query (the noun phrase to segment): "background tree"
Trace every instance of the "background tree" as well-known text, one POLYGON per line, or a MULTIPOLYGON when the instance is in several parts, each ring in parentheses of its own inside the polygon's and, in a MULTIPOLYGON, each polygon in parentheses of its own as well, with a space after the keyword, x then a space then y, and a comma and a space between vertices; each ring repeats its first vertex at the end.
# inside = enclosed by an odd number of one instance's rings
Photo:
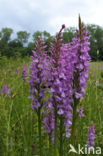
POLYGON ((4 55, 10 57, 8 56, 13 56, 12 52, 10 52, 11 50, 8 45, 9 40, 10 41, 12 33, 13 33, 13 29, 9 28, 2 28, 2 30, 0 32, 0 47, 1 55, 4 55))
POLYGON ((42 37, 45 42, 45 43, 47 46, 46 50, 48 51, 48 55, 50 55, 49 52, 50 43, 53 42, 53 36, 49 35, 51 34, 46 31, 43 31, 42 33, 42 37))
MULTIPOLYGON (((33 40, 34 42, 39 39, 38 38, 40 35, 42 37, 44 41, 47 46, 46 50, 48 51, 49 50, 50 42, 54 41, 53 40, 53 37, 51 36, 49 32, 45 31, 41 32, 40 31, 36 31, 32 36, 33 36, 33 40)), ((48 53, 49 55, 49 52, 48 53)))
POLYGON ((30 35, 30 33, 28 33, 25 31, 21 31, 17 32, 17 40, 24 46, 25 43, 27 43, 30 35))
MULTIPOLYGON (((50 54, 49 52, 50 42, 53 42, 53 37, 49 32, 45 31, 41 32, 42 31, 37 31, 33 33, 32 38, 32 40, 28 41, 31 34, 26 31, 21 31, 17 32, 17 38, 12 38, 13 30, 14 29, 8 28, 2 28, 0 32, 0 51, 1 55, 3 55, 8 57, 23 56, 21 57, 33 55, 32 54, 32 49, 34 49, 35 43, 35 42, 38 38, 38 36, 41 36, 45 42, 45 43, 47 46, 46 50, 47 50, 49 56, 50 54)), ((103 60, 103 27, 94 24, 90 24, 86 26, 89 32, 90 40, 90 49, 89 53, 93 61, 99 60, 103 60), (97 55, 97 51, 99 52, 97 55)), ((75 34, 76 30, 76 28, 74 27, 69 27, 71 28, 66 28, 62 34, 63 36, 63 43, 66 43, 71 42, 71 41, 75 34)))
POLYGON ((13 29, 9 28, 2 28, 1 32, 0 33, 0 40, 5 43, 9 43, 7 42, 10 41, 11 37, 12 32, 13 34, 13 29))
POLYGON ((64 29, 63 36, 63 43, 67 43, 71 41, 75 34, 76 27, 75 29, 75 27, 72 27, 64 29))
POLYGON ((42 32, 38 31, 37 31, 33 33, 32 38, 33 36, 33 38, 34 43, 37 39, 38 41, 38 36, 42 36, 42 32))
POLYGON ((102 60, 103 60, 103 28, 99 26, 98 25, 95 32, 95 36, 97 47, 97 51, 98 49, 99 54, 96 55, 98 55, 97 58, 97 59, 102 60))
POLYGON ((93 60, 98 60, 96 59, 103 60, 103 28, 97 25, 91 24, 86 26, 88 27, 87 28, 89 32, 90 40, 90 44, 91 42, 90 47, 90 52, 89 52, 92 59, 93 60), (97 49, 99 52, 98 57, 97 54, 97 49))
POLYGON ((49 32, 45 31, 42 32, 42 37, 44 40, 44 41, 48 40, 51 36, 49 32))
POLYGON ((9 47, 15 48, 19 47, 17 48, 20 48, 22 47, 22 43, 19 41, 18 40, 18 39, 14 39, 12 40, 8 43, 9 45, 9 47))

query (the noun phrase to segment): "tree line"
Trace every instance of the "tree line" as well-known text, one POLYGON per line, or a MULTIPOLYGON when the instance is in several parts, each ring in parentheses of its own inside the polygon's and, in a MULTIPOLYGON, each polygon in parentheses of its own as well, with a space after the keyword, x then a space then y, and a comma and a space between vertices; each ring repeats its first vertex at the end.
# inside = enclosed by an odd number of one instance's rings
MULTIPOLYGON (((16 33, 16 37, 13 39, 12 40, 13 29, 9 28, 2 28, 0 32, 0 54, 1 56, 14 57, 18 57, 30 56, 32 53, 32 49, 36 48, 35 47, 35 43, 38 38, 38 36, 42 36, 43 39, 46 43, 47 47, 47 51, 48 51, 50 43, 51 42, 53 42, 53 37, 49 32, 45 31, 41 32, 42 31, 37 31, 32 34, 31 34, 26 31, 19 31, 16 33), (32 36, 32 40, 30 40, 30 36, 32 36)), ((89 53, 93 61, 99 60, 103 60, 103 29, 101 26, 93 24, 89 24, 88 26, 87 24, 87 30, 89 31, 90 41, 90 49, 89 53)), ((62 34, 63 36, 63 43, 66 43, 71 41, 74 36, 76 32, 76 28, 74 27, 69 27, 71 28, 66 28, 62 34)))

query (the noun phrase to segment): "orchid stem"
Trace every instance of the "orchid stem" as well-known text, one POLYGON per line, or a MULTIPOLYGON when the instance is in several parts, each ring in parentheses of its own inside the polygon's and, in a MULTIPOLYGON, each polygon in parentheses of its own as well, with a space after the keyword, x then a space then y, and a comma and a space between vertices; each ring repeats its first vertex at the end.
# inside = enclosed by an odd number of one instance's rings
POLYGON ((51 132, 49 135, 49 156, 52 156, 52 147, 51 136, 51 132))
POLYGON ((73 146, 75 142, 75 131, 76 127, 75 129, 77 117, 77 105, 79 104, 79 100, 74 98, 73 112, 72 128, 71 137, 71 142, 73 146))
POLYGON ((39 106, 38 111, 38 126, 39 138, 39 156, 42 156, 42 151, 41 138, 41 108, 39 106))
POLYGON ((60 156, 63 156, 63 118, 64 117, 60 116, 60 156))
POLYGON ((54 139, 54 156, 57 156, 57 105, 55 103, 55 109, 54 107, 55 111, 54 109, 55 113, 55 126, 54 139))

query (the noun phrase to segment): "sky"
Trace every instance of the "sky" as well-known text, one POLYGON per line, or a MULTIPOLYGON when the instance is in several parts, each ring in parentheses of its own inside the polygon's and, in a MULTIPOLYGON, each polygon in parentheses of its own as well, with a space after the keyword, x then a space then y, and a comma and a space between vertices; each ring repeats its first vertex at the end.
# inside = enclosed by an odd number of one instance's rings
POLYGON ((51 34, 55 34, 60 29, 62 24, 65 24, 67 28, 71 26, 78 27, 78 14, 80 13, 82 20, 85 24, 96 24, 102 26, 103 26, 103 0, 0 0, 0 30, 5 27, 9 27, 14 29, 12 30, 16 31, 25 30, 31 33, 32 33, 38 30, 40 31, 44 31, 45 30, 51 33, 51 34))

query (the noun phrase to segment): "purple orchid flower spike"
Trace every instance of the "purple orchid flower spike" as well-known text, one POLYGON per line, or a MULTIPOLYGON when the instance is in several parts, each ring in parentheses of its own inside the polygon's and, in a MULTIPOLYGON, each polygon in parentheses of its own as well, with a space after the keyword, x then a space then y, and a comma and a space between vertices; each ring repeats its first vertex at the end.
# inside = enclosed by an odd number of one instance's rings
POLYGON ((2 87, 2 88, 0 92, 0 94, 3 94, 7 92, 7 85, 5 83, 2 87))
POLYGON ((1 88, 0 94, 6 94, 7 97, 11 96, 10 95, 10 88, 8 86, 8 89, 6 84, 5 83, 2 87, 2 90, 1 88))
POLYGON ((87 143, 89 148, 90 148, 94 147, 95 143, 94 141, 96 137, 95 136, 95 129, 93 121, 91 121, 88 132, 88 139, 87 143))
POLYGON ((26 80, 27 72, 26 65, 23 65, 22 68, 22 80, 25 81, 26 80))

